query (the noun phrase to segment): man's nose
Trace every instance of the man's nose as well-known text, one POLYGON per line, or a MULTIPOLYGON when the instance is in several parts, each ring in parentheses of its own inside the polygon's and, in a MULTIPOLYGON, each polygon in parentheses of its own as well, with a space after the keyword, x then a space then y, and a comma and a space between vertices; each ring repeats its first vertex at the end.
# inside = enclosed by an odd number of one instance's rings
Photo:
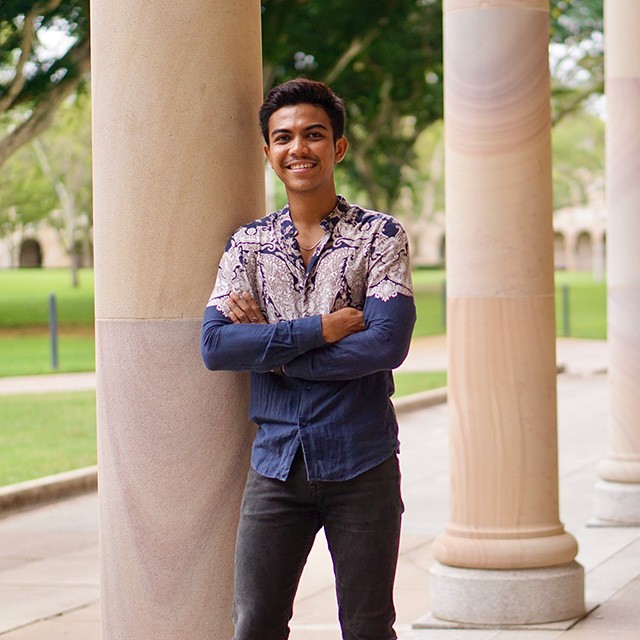
POLYGON ((295 155, 299 155, 307 151, 307 142, 304 136, 295 136, 292 140, 290 152, 295 155))

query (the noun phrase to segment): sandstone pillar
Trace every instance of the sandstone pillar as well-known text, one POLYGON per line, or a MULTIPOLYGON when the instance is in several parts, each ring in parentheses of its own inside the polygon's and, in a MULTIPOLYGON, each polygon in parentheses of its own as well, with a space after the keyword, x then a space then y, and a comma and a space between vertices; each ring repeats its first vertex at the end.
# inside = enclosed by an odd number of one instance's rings
POLYGON ((640 4, 635 0, 618 0, 605 3, 607 126, 607 263, 608 309, 609 382, 611 397, 611 430, 609 451, 598 467, 601 480, 596 486, 596 516, 603 521, 631 525, 640 525, 640 184, 638 180, 640 164, 640 41, 637 36, 637 28, 640 23, 640 4))
POLYGON ((264 182, 257 116, 261 95, 260 3, 255 0, 159 2, 139 0, 93 0, 92 5, 92 71, 94 114, 94 177, 99 458, 103 640, 206 640, 225 640, 232 635, 230 616, 235 525, 253 431, 247 419, 247 380, 245 375, 206 372, 198 354, 201 315, 213 285, 217 262, 234 227, 264 213, 264 182))
POLYGON ((539 623, 572 618, 584 614, 583 569, 574 561, 578 545, 559 520, 556 415, 556 384, 548 37, 549 11, 547 0, 444 0, 447 253, 450 441, 452 482, 450 523, 433 545, 436 560, 431 577, 433 616, 450 621, 493 625, 539 623))

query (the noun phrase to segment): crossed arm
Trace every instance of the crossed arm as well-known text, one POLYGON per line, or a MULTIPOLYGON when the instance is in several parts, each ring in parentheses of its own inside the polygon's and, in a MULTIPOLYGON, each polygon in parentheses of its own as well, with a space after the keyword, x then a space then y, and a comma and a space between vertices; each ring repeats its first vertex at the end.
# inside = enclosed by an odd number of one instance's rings
POLYGON ((215 308, 209 307, 205 313, 201 343, 202 354, 206 366, 211 369, 249 370, 260 372, 281 369, 286 375, 311 380, 351 379, 364 376, 376 371, 395 368, 403 361, 408 350, 415 319, 415 308, 411 297, 399 295, 385 302, 372 297, 366 299, 364 311, 347 308, 325 315, 267 324, 258 306, 248 292, 230 295, 226 302, 230 312, 228 318, 215 308))
MULTIPOLYGON (((329 344, 337 342, 351 334, 365 330, 364 317, 363 312, 353 308, 347 307, 338 311, 321 316, 321 327, 323 340, 329 344)), ((230 319, 237 324, 267 324, 258 305, 248 292, 242 292, 242 294, 231 293, 227 301, 230 312, 230 319)))

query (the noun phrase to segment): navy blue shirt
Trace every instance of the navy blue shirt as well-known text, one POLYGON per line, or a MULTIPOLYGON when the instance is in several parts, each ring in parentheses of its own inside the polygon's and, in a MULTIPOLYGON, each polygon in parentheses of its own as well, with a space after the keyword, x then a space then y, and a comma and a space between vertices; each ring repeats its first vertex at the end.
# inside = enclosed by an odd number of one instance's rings
POLYGON ((339 196, 336 208, 320 223, 326 232, 305 268, 288 207, 241 227, 232 235, 220 263, 216 283, 204 315, 201 340, 202 357, 209 370, 251 370, 250 418, 259 426, 252 450, 252 467, 266 477, 286 479, 296 452, 301 445, 309 480, 334 481, 350 479, 379 464, 398 450, 398 425, 390 398, 395 390, 391 370, 401 364, 408 351, 415 318, 407 240, 401 225, 392 216, 351 205, 339 196), (346 307, 363 310, 366 329, 332 344, 324 343, 320 316, 346 307), (231 292, 249 291, 260 307, 268 324, 233 324, 225 301, 231 292), (283 365, 286 376, 272 372, 283 365))

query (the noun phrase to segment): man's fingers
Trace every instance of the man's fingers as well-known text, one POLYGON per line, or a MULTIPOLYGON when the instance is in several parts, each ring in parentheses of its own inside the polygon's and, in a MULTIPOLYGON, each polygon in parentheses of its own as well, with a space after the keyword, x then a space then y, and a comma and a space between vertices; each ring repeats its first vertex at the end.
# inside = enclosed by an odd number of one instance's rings
POLYGON ((231 293, 227 301, 227 305, 230 311, 230 317, 234 323, 266 323, 266 322, 257 304, 248 292, 244 292, 241 294, 231 293))
POLYGON ((246 312, 249 318, 252 323, 264 323, 265 321, 261 311, 256 302, 248 292, 243 292, 242 297, 247 306, 246 308, 246 312))

